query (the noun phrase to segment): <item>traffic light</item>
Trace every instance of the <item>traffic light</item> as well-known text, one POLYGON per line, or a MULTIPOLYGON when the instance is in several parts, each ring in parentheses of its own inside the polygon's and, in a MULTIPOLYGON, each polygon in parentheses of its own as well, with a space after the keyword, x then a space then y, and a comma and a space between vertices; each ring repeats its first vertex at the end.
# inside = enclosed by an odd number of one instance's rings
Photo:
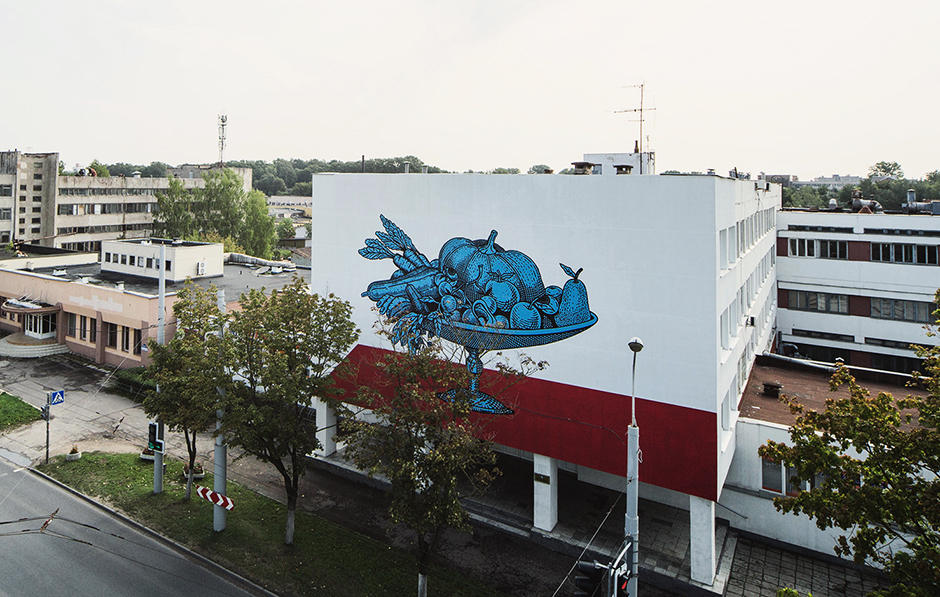
POLYGON ((608 567, 595 561, 579 561, 576 566, 576 572, 574 583, 579 590, 576 595, 588 597, 604 597, 606 592, 605 589, 605 578, 608 571, 608 567))
POLYGON ((45 404, 41 405, 41 416, 43 420, 49 421, 50 417, 49 416, 49 410, 50 408, 48 404, 45 404))
POLYGON ((613 597, 630 597, 627 588, 630 578, 629 572, 624 572, 623 574, 614 574, 613 592, 613 597))
POLYGON ((162 440, 157 438, 158 428, 158 424, 153 422, 149 423, 148 436, 148 448, 154 451, 162 453, 164 448, 162 440))

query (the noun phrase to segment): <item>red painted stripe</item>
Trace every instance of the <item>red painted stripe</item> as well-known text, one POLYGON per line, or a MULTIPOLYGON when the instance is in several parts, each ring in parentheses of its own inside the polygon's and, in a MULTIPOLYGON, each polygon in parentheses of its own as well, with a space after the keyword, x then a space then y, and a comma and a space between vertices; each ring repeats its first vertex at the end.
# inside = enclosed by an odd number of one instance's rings
MULTIPOLYGON (((586 467, 625 477, 626 465, 625 435, 630 421, 630 401, 629 396, 534 378, 530 378, 502 393, 494 388, 497 373, 484 371, 480 388, 492 394, 515 411, 513 415, 473 415, 485 422, 484 431, 486 438, 506 446, 555 458, 586 467)), ((715 413, 648 400, 637 399, 637 417, 643 461, 639 468, 641 481, 711 500, 717 500, 717 422, 715 413)), ((358 344, 349 355, 349 363, 355 363, 355 381, 347 380, 338 384, 351 398, 355 385, 368 385, 381 378, 373 364, 387 355, 388 351, 358 344)))

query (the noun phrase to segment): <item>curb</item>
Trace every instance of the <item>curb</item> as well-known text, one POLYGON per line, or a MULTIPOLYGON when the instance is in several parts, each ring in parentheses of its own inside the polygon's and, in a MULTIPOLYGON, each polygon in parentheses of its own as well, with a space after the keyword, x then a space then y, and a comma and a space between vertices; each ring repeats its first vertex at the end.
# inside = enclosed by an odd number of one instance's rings
POLYGON ((233 584, 252 594, 265 597, 280 597, 279 595, 264 588, 248 579, 185 547, 90 497, 29 466, 27 469, 33 474, 44 479, 115 517, 136 530, 158 541, 181 555, 223 578, 233 584))

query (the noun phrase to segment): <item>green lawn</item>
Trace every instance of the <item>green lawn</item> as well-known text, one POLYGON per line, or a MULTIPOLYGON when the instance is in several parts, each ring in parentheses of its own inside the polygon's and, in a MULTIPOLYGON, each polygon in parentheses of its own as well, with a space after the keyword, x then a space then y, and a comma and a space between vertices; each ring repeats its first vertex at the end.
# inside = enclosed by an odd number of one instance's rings
MULTIPOLYGON (((114 454, 91 452, 74 462, 66 462, 61 455, 38 469, 83 493, 110 504, 141 523, 275 592, 294 595, 368 596, 416 594, 417 573, 415 557, 310 514, 298 511, 295 522, 294 546, 284 545, 286 506, 229 481, 229 494, 236 508, 228 514, 226 530, 220 533, 212 531, 213 505, 194 494, 190 502, 182 502, 185 488, 181 463, 169 462, 164 482, 164 493, 153 495, 153 464, 141 460, 137 454, 114 454)), ((453 571, 434 569, 429 578, 429 595, 490 596, 497 593, 453 571)), ((211 474, 198 484, 212 488, 211 474)))
POLYGON ((5 431, 36 420, 41 418, 38 410, 32 406, 9 394, 2 392, 0 395, 0 431, 5 431))

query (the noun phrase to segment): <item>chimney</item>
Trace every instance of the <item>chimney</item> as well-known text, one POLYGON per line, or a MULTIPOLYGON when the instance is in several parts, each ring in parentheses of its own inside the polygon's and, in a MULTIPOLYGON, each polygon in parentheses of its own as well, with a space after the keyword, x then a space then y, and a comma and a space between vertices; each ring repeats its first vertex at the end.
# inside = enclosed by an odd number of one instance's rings
POLYGON ((621 164, 619 165, 614 165, 617 175, 630 175, 634 166, 626 164, 621 164))
POLYGON ((573 162, 571 163, 574 168, 574 175, 588 175, 592 174, 592 170, 595 164, 588 162, 582 162, 573 162))
POLYGON ((428 166, 426 165, 422 165, 422 174, 428 174, 428 166))
POLYGON ((124 291, 125 283, 122 281, 118 282, 116 282, 116 289, 120 291, 124 291))
POLYGON ((406 161, 404 163, 404 173, 407 174, 410 172, 410 162, 406 161))

